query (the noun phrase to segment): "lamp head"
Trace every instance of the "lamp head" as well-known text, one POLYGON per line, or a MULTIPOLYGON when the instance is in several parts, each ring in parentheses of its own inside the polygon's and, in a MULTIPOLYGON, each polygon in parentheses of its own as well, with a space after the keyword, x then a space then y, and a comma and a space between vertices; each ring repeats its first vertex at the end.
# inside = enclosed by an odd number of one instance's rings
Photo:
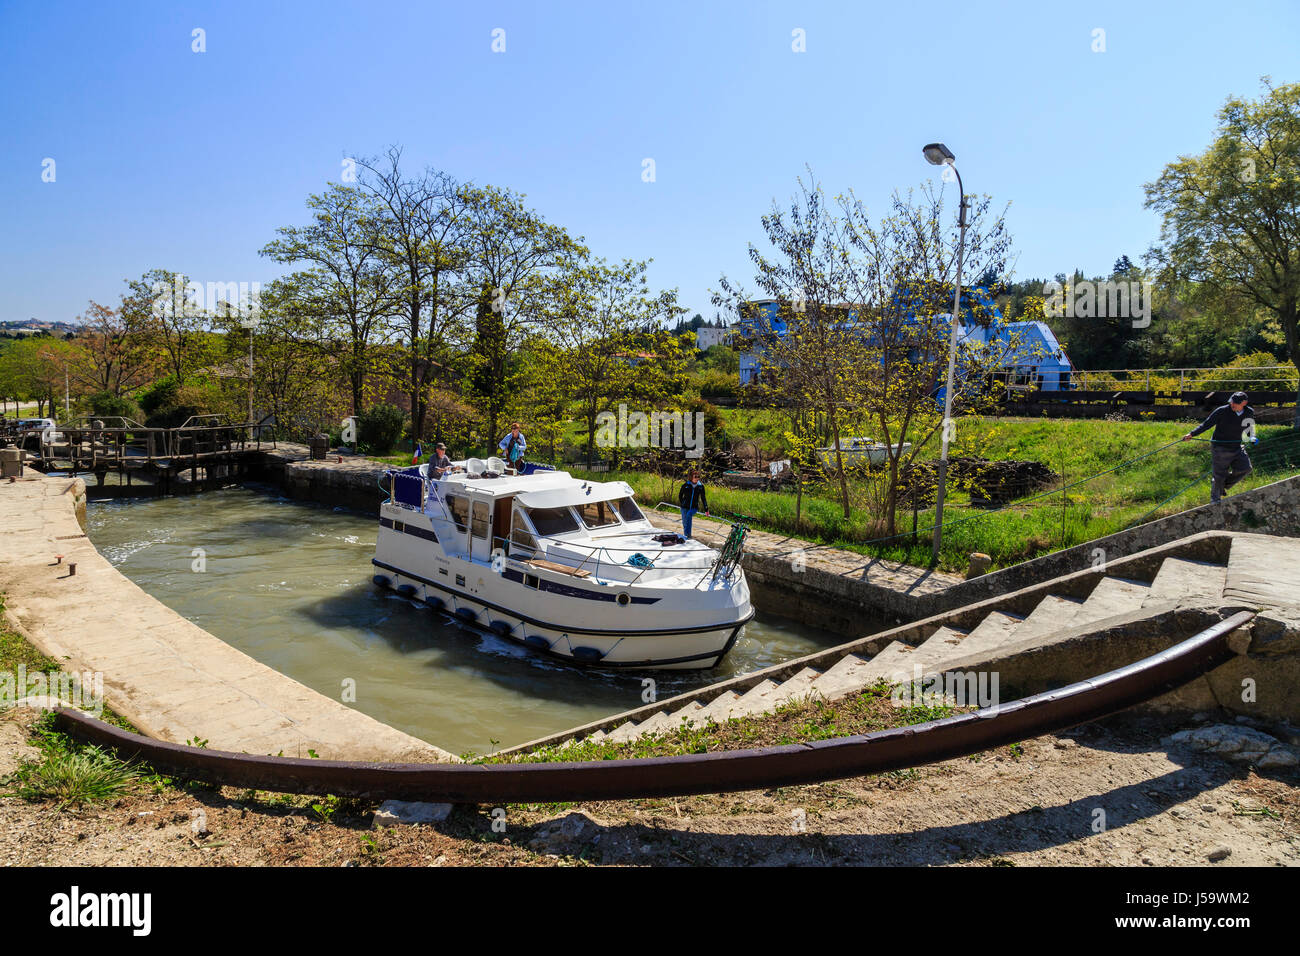
POLYGON ((923 147, 923 153, 928 162, 934 165, 952 164, 955 160, 955 156, 943 143, 932 143, 923 147))

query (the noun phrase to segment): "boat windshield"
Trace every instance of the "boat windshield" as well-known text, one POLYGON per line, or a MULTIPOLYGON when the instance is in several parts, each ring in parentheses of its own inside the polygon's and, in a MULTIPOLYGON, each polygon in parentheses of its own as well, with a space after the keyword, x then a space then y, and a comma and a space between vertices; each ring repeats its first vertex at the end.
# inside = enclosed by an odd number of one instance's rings
POLYGON ((576 505, 575 509, 588 529, 593 529, 617 525, 619 521, 614 501, 589 501, 576 505))
POLYGON ((551 536, 579 530, 579 526, 573 515, 572 511, 566 506, 556 508, 533 508, 526 511, 537 533, 544 536, 551 536))
POLYGON ((631 497, 617 499, 615 503, 624 521, 628 523, 645 520, 645 516, 631 497))

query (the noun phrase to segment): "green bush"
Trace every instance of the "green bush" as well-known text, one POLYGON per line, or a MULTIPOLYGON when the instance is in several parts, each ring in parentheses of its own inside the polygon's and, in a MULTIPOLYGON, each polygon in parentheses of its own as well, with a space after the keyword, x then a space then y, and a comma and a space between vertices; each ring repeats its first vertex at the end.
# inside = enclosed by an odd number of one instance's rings
POLYGON ((160 410, 175 405, 179 390, 179 386, 175 378, 169 375, 157 380, 138 396, 139 407, 147 416, 151 416, 160 410))
POLYGON ((388 455, 401 439, 406 426, 406 414, 400 409, 388 404, 377 404, 362 412, 357 418, 359 450, 366 454, 375 455, 388 455))
POLYGON ((127 398, 116 396, 106 390, 89 395, 86 400, 92 414, 97 417, 104 418, 117 417, 136 418, 140 412, 136 404, 127 398))
POLYGON ((1293 390, 1297 388, 1297 370, 1280 362, 1271 354, 1263 351, 1241 355, 1198 380, 1194 387, 1220 391, 1239 390, 1252 391, 1293 390), (1239 369, 1271 367, 1282 366, 1267 373, 1242 374, 1239 369))
POLYGON ((707 369, 694 376, 694 382, 701 397, 706 398, 735 398, 738 388, 738 380, 737 376, 718 369, 707 369))

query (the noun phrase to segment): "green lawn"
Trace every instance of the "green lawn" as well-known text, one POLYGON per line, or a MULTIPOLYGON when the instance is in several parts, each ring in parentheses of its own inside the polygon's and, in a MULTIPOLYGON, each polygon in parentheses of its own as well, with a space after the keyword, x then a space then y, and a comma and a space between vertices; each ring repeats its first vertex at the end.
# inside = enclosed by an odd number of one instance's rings
MULTIPOLYGON (((1156 517, 1209 502, 1209 478, 1197 479, 1209 469, 1210 444, 1198 441, 1160 447, 1176 441, 1191 427, 1188 422, 1122 422, 1046 419, 964 419, 960 421, 952 454, 1040 461, 1065 478, 1066 483, 1083 482, 1061 494, 1059 490, 1035 501, 1023 501, 996 512, 969 507, 969 494, 950 490, 945 509, 945 537, 940 566, 946 570, 964 571, 970 552, 984 551, 998 568, 1113 533, 1147 517, 1156 517)), ((933 524, 933 508, 918 514, 919 542, 911 542, 911 511, 899 511, 896 530, 907 536, 884 541, 871 514, 862 505, 852 508, 850 518, 844 519, 836 487, 806 488, 800 525, 795 527, 795 494, 736 490, 715 486, 708 491, 714 514, 743 515, 754 528, 790 534, 902 562, 923 565, 929 562, 929 529, 933 524)), ((1250 450, 1256 471, 1232 491, 1246 490, 1300 472, 1300 434, 1285 425, 1261 427, 1260 442, 1250 450)), ((645 505, 675 501, 676 483, 644 473, 617 472, 596 477, 628 480, 645 505)), ((938 457, 938 441, 921 451, 921 457, 938 457)))
MULTIPOLYGON (((1110 534, 1141 521, 1209 502, 1209 486, 1210 444, 1200 441, 1173 444, 1193 425, 1188 421, 1112 421, 1033 418, 960 418, 951 454, 1040 461, 1074 486, 1035 500, 1025 500, 995 512, 971 507, 968 493, 950 488, 946 504, 944 544, 939 567, 964 572, 971 551, 985 552, 998 568, 1110 534)), ((800 522, 795 524, 795 493, 746 491, 710 486, 709 497, 715 516, 742 516, 753 527, 916 565, 929 564, 933 508, 917 515, 918 540, 911 539, 912 513, 904 508, 897 513, 895 534, 887 538, 878 518, 867 509, 861 487, 852 487, 850 518, 844 519, 837 486, 806 486, 800 522)), ((1256 471, 1232 491, 1247 490, 1300 472, 1300 433, 1287 426, 1262 426, 1259 443, 1249 449, 1256 471)), ((751 437, 770 449, 782 446, 786 416, 769 410, 722 409, 723 424, 732 439, 751 437)), ((675 502, 678 481, 640 472, 618 471, 590 475, 597 480, 622 479, 632 485, 644 506, 675 502)), ((938 458, 939 442, 937 434, 920 450, 919 458, 938 458)), ((410 465, 409 452, 376 459, 394 465, 410 465)), ((582 427, 571 422, 570 435, 576 439, 582 427)), ((542 448, 534 448, 534 460, 542 460, 542 448)))

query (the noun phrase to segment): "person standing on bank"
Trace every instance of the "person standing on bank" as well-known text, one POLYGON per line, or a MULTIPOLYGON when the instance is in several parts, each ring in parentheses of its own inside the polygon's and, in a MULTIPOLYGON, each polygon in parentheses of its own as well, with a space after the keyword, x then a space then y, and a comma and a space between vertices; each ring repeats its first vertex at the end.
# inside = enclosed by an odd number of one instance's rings
POLYGON ((512 422, 511 431, 499 443, 498 448, 506 453, 506 459, 508 464, 517 470, 523 467, 524 461, 523 457, 527 447, 526 440, 521 431, 520 422, 512 422))
POLYGON ((1248 395, 1239 390, 1231 396, 1230 403, 1214 409, 1201 425, 1184 435, 1182 440, 1187 441, 1212 427, 1212 502, 1219 502, 1224 492, 1249 474, 1253 467, 1243 445, 1243 440, 1253 439, 1254 410, 1247 405, 1248 395))
POLYGON ((705 486, 700 480, 700 472, 694 468, 690 471, 688 481, 684 483, 679 492, 679 504, 681 511, 684 536, 688 539, 692 537, 692 520, 695 513, 702 510, 708 517, 710 515, 705 486))

